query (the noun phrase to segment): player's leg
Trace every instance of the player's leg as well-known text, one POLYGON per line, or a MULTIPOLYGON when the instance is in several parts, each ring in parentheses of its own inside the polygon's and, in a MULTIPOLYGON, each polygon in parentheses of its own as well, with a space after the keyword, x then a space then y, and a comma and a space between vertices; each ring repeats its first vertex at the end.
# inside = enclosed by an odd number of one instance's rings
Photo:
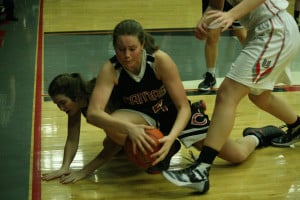
POLYGON ((259 95, 255 95, 251 94, 248 95, 250 100, 257 106, 261 109, 269 113, 279 119, 288 124, 295 122, 297 115, 291 107, 291 106, 286 103, 283 99, 277 96, 270 91, 268 90, 259 95))
POLYGON ((241 99, 249 93, 249 89, 248 87, 229 78, 226 76, 220 87, 216 96, 215 105, 210 126, 208 130, 208 135, 206 139, 204 144, 218 151, 220 150, 225 143, 232 130, 235 118, 236 109, 241 99))
POLYGON ((242 162, 246 160, 252 152, 256 149, 257 145, 257 140, 253 137, 242 137, 244 138, 239 138, 235 140, 229 139, 228 140, 224 145, 220 151, 218 157, 219 157, 230 162, 234 164, 237 164, 242 162))
POLYGON ((189 187, 195 189, 200 193, 204 193, 208 191, 210 186, 209 179, 209 173, 212 163, 215 158, 219 153, 224 145, 227 141, 230 133, 232 129, 234 123, 235 113, 237 106, 240 101, 249 91, 247 87, 232 80, 228 78, 225 78, 220 87, 217 95, 213 114, 211 123, 208 129, 208 133, 204 141, 204 145, 201 149, 201 153, 195 162, 189 167, 185 169, 174 171, 163 171, 163 175, 166 179, 175 184, 179 186, 189 187))
MULTIPOLYGON (((229 139, 228 140, 224 145, 220 151, 218 155, 218 157, 219 157, 233 164, 241 163, 242 162, 246 160, 249 156, 255 149, 258 143, 257 144, 257 140, 253 137, 242 137, 244 138, 239 138, 235 140, 229 139)), ((194 147, 200 151, 201 151, 202 148, 204 139, 193 144, 194 147)))
MULTIPOLYGON (((198 158, 194 164, 190 167, 182 170, 165 172, 164 175, 169 181, 178 185, 194 188, 200 192, 206 192, 209 188, 209 170, 215 158, 227 141, 233 126, 235 117, 236 109, 241 99, 251 92, 256 93, 255 88, 268 88, 276 79, 268 80, 269 76, 263 77, 266 73, 266 67, 273 67, 267 63, 271 63, 270 58, 261 58, 261 52, 266 53, 265 44, 270 42, 268 37, 262 38, 255 37, 260 33, 253 33, 251 44, 249 42, 233 64, 231 69, 222 83, 217 94, 214 110, 206 139, 204 141, 204 145, 198 158), (253 78, 253 66, 265 67, 260 71, 256 70, 257 74, 253 78), (261 65, 258 65, 257 60, 252 57, 260 58, 261 65), (260 85, 257 84, 260 80, 260 85)), ((287 58, 293 56, 294 52, 299 45, 299 35, 298 30, 295 32, 295 22, 291 23, 288 15, 284 12, 277 14, 281 17, 274 16, 274 23, 272 20, 272 26, 269 26, 270 21, 268 20, 258 26, 271 27, 274 29, 274 24, 278 23, 275 28, 285 28, 285 31, 278 31, 272 35, 272 46, 268 46, 268 53, 274 50, 273 56, 280 53, 281 56, 276 63, 280 62, 284 63, 291 58, 287 58), (287 26, 282 27, 282 19, 288 21, 287 26), (294 45, 292 42, 290 37, 294 33, 298 34, 294 36, 294 45), (277 48, 277 45, 282 47, 284 42, 285 49, 277 48), (282 32, 283 32, 286 40, 282 40, 282 32)), ((277 65, 274 69, 275 76, 278 75, 276 70, 277 65)))
POLYGON ((256 148, 260 148, 270 146, 273 139, 281 136, 284 135, 284 131, 276 126, 269 125, 259 128, 247 128, 243 130, 243 136, 242 138, 238 138, 234 140, 228 139, 226 143, 223 146, 219 153, 219 157, 232 163, 236 163, 237 164, 242 162, 245 161, 256 148))
POLYGON ((122 148, 120 145, 116 144, 113 140, 106 136, 103 141, 103 150, 100 152, 99 157, 101 157, 103 160, 108 161, 119 152, 122 148))
MULTIPOLYGON (((270 45, 267 53, 267 57, 262 57, 260 68, 256 68, 262 72, 266 70, 266 67, 270 67, 268 76, 258 79, 258 84, 262 84, 266 87, 271 84, 280 83, 291 83, 291 79, 289 71, 289 66, 294 56, 296 56, 299 49, 300 39, 296 24, 294 20, 291 15, 285 12, 279 14, 280 16, 280 20, 274 20, 273 26, 278 29, 282 28, 281 21, 284 20, 286 24, 285 29, 285 34, 281 35, 282 31, 274 32, 272 39, 274 39, 272 45, 270 45), (268 58, 270 61, 277 64, 274 66, 264 66, 263 61, 268 58), (284 45, 282 45, 282 39, 284 36, 284 45), (279 49, 280 51, 280 57, 279 54, 279 49), (280 47, 285 46, 282 48, 280 47)), ((249 99, 256 105, 263 110, 267 112, 286 123, 288 129, 287 134, 279 138, 274 139, 272 142, 273 145, 282 146, 288 146, 296 141, 300 140, 300 120, 299 118, 291 106, 281 98, 272 93, 271 90, 258 93, 258 95, 253 94, 249 95, 249 99)))
MULTIPOLYGON (((113 117, 123 121, 132 122, 130 123, 138 124, 151 125, 155 127, 156 125, 155 121, 152 119, 151 123, 148 119, 148 122, 145 117, 144 117, 138 112, 133 111, 124 109, 119 109, 121 110, 117 110, 111 114, 113 117)), ((128 135, 123 133, 115 132, 107 130, 103 130, 106 132, 107 136, 111 138, 114 142, 124 147, 125 141, 128 135)))
POLYGON ((220 29, 218 28, 216 29, 209 29, 208 32, 207 38, 205 44, 205 56, 206 68, 206 72, 204 75, 204 79, 198 86, 199 89, 205 91, 210 90, 216 83, 215 73, 216 69, 216 62, 218 54, 218 44, 220 36, 220 29))
MULTIPOLYGON (((250 155, 256 148, 266 147, 271 145, 271 141, 275 138, 277 138, 286 133, 280 128, 272 125, 268 125, 263 127, 257 128, 247 128, 243 130, 243 137, 235 139, 236 140, 228 139, 217 156, 231 163, 236 164, 240 163, 246 160, 250 155)), ((194 147, 200 151, 201 151, 203 144, 204 139, 193 144, 194 147)))
POLYGON ((233 28, 232 33, 233 35, 237 37, 242 46, 244 46, 246 43, 247 34, 247 30, 243 27, 242 26, 238 28, 233 28))
POLYGON ((249 95, 249 99, 257 106, 263 110, 269 113, 282 121, 287 125, 288 129, 287 134, 283 135, 282 137, 274 139, 272 143, 273 145, 278 146, 288 146, 298 141, 300 141, 300 119, 290 105, 283 99, 277 96, 270 91, 266 91, 259 95, 249 95))
POLYGON ((234 124, 235 114, 237 106, 242 98, 249 93, 249 89, 245 86, 233 80, 226 77, 222 83, 218 91, 215 104, 214 111, 212 116, 212 120, 208 129, 207 137, 204 141, 204 145, 198 158, 191 166, 185 169, 176 171, 164 171, 163 174, 166 179, 175 184, 179 186, 183 186, 193 188, 199 192, 203 193, 209 190, 209 172, 214 159, 218 155, 221 150, 223 146, 227 141, 230 133, 234 124))
MULTIPOLYGON (((236 36, 243 47, 245 45, 246 41, 247 34, 247 30, 240 24, 239 20, 235 20, 231 26, 230 28, 232 29, 232 35, 236 36)), ((224 11, 227 11, 233 8, 226 0, 224 3, 224 11)))

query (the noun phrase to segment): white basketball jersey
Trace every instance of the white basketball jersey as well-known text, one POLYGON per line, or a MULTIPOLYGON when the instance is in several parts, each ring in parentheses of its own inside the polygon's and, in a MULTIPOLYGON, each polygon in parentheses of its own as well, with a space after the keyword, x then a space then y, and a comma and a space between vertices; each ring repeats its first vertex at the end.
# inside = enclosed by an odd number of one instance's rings
MULTIPOLYGON (((241 24, 247 28, 249 30, 255 27, 259 24, 271 18, 275 15, 282 10, 285 10, 288 6, 288 1, 284 0, 266 0, 265 2, 249 13, 241 18, 240 20, 241 24)), ((229 3, 234 6, 238 4, 244 0, 228 0, 229 3)))

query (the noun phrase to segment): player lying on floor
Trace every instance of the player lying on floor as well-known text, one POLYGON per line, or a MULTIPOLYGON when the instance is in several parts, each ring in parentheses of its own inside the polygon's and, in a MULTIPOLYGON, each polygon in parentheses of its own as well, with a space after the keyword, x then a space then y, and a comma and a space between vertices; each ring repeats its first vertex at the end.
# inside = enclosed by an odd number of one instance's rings
MULTIPOLYGON (((76 171, 70 171, 70 166, 76 154, 79 144, 81 120, 81 115, 86 116, 87 109, 90 96, 95 84, 95 79, 85 82, 78 73, 73 73, 71 74, 61 74, 55 77, 51 82, 48 89, 48 93, 53 101, 61 111, 65 112, 68 116, 68 123, 67 138, 64 149, 63 161, 60 169, 52 172, 43 174, 42 179, 45 180, 51 180, 59 177, 61 183, 72 183, 84 178, 98 168, 108 161, 122 149, 122 147, 118 145, 108 138, 106 137, 103 142, 103 150, 91 161, 80 170, 76 171)), ((114 110, 114 108, 111 101, 105 110, 110 113, 114 110)), ((113 105, 117 105, 116 101, 113 105)))

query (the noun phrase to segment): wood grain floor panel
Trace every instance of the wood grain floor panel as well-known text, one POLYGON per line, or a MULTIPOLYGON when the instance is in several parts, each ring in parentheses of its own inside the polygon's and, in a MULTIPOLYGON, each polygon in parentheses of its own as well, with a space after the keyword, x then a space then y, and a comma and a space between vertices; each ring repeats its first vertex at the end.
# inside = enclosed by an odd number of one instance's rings
POLYGON ((135 19, 142 23, 145 29, 162 29, 185 28, 194 28, 201 15, 201 0, 190 0, 186 1, 176 0, 168 0, 164 1, 156 0, 145 1, 137 0, 116 0, 112 1, 102 0, 91 0, 87 1, 75 0, 66 0, 62 1, 58 0, 44 0, 44 32, 66 32, 89 31, 95 31, 112 30, 117 23, 124 19, 129 18, 135 19))
MULTIPOLYGON (((247 161, 239 165, 232 165, 218 158, 216 160, 211 170, 210 176, 211 188, 207 194, 200 196, 189 189, 178 187, 168 182, 160 175, 150 175, 135 167, 127 161, 126 156, 122 153, 115 157, 111 162, 97 170, 87 178, 73 184, 62 185, 56 180, 46 182, 42 182, 42 199, 45 200, 77 199, 75 200, 90 199, 186 199, 190 200, 197 199, 252 199, 297 199, 300 195, 300 174, 298 170, 300 167, 300 162, 298 161, 300 146, 299 144, 292 148, 280 148, 270 147, 256 150, 247 161)), ((43 102, 41 168, 42 172, 48 172, 59 168, 62 161, 64 143, 66 138, 66 117, 64 113, 58 110, 52 102, 43 102)), ((72 170, 78 170, 95 156, 102 149, 102 142, 104 135, 103 131, 90 125, 83 121, 80 145, 78 152, 72 165, 72 170)), ((257 109, 250 103, 248 99, 244 99, 241 103, 237 111, 235 125, 230 137, 235 138, 241 137, 243 129, 249 126, 259 127, 269 124, 280 125, 282 123, 269 115, 257 109)), ((198 151, 192 148, 188 149, 182 147, 179 153, 176 154, 172 160, 171 168, 176 169, 184 167, 190 164, 191 157, 190 154, 198 155, 198 151)), ((300 114, 300 108, 299 104, 300 92, 279 92, 275 94, 284 97, 300 114)), ((207 113, 211 115, 214 103, 215 95, 208 95, 206 96, 190 96, 189 98, 193 101, 200 99, 206 100, 208 109, 207 113)))

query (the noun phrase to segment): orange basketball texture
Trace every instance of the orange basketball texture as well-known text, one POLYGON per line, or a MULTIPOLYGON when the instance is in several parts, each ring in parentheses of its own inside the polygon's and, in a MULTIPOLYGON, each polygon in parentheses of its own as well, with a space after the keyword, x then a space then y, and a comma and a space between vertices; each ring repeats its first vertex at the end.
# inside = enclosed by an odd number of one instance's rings
POLYGON ((151 158, 151 154, 152 154, 158 151, 161 147, 161 145, 158 140, 164 136, 160 130, 156 128, 152 129, 145 129, 145 132, 155 141, 156 145, 151 147, 153 148, 153 152, 149 152, 146 154, 144 154, 138 147, 136 150, 136 154, 133 153, 132 143, 130 139, 128 137, 126 140, 125 144, 124 149, 129 161, 131 162, 138 167, 141 168, 145 169, 148 168, 152 166, 152 162, 156 159, 151 158))

